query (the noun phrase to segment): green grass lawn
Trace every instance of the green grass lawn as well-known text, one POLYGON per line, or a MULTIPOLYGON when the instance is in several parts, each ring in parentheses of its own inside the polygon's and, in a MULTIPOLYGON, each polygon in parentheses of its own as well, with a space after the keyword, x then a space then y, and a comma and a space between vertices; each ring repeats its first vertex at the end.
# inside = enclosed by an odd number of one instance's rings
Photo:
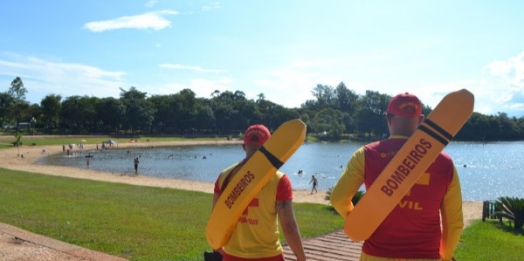
MULTIPOLYGON (((146 187, 52 176, 9 170, 0 168, 0 221, 39 234, 84 247, 133 260, 202 260, 202 252, 210 249, 205 238, 205 229, 210 212, 212 198, 211 194, 173 189, 146 187)), ((516 233, 506 226, 500 226, 497 221, 482 222, 478 221, 465 230, 455 256, 457 260, 498 260, 503 261, 524 260, 524 231, 516 233)), ((329 206, 318 204, 294 203, 295 213, 303 237, 310 237, 329 233, 342 227, 344 222, 329 206)))
POLYGON ((500 225, 498 220, 486 220, 486 222, 476 221, 463 232, 460 243, 457 249, 455 256, 457 261, 463 260, 486 261, 492 260, 509 261, 517 261, 524 260, 524 230, 514 231, 508 224, 500 225))
MULTIPOLYGON (((91 249, 134 260, 202 260, 202 252, 210 249, 205 238, 205 229, 211 209, 212 195, 205 193, 163 188, 146 187, 52 176, 0 169, 0 222, 10 224, 32 232, 91 249)), ((325 234, 342 227, 344 221, 328 207, 320 204, 295 204, 297 220, 304 237, 325 234)))

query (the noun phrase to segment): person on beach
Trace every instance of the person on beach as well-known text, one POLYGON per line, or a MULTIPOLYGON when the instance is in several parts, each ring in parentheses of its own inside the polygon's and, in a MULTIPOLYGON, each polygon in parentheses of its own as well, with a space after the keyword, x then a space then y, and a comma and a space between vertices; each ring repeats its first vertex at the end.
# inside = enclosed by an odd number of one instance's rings
MULTIPOLYGON (((280 223, 283 233, 288 244, 295 255, 298 261, 306 260, 299 229, 294 216, 292 200, 293 196, 291 183, 287 175, 278 171, 255 197, 243 213, 236 226, 229 240, 222 249, 214 250, 223 255, 223 261, 255 259, 259 261, 284 261, 283 248, 279 239, 278 224, 280 223)), ((245 133, 242 147, 245 152, 245 158, 239 162, 222 171, 215 182, 213 200, 213 207, 215 206, 221 194, 225 189, 229 182, 254 153, 270 138, 271 134, 265 126, 257 124, 249 127, 245 133)))
MULTIPOLYGON (((363 244, 360 260, 367 261, 410 260, 451 260, 459 240, 464 225, 463 221, 461 188, 456 168, 450 156, 442 151, 436 159, 411 189, 395 207, 370 237, 363 244)), ((330 197, 331 204, 344 219, 354 209, 351 200, 363 183, 367 190, 381 172, 414 132, 424 119, 421 102, 416 96, 408 93, 403 93, 395 96, 390 100, 387 109, 384 113, 390 135, 387 139, 368 144, 358 149, 349 160, 345 169, 332 190, 330 197)), ((361 226, 366 224, 350 224, 356 226, 361 226)))
POLYGON ((317 179, 313 174, 309 184, 312 184, 312 189, 310 194, 313 194, 313 191, 315 191, 315 193, 318 193, 317 189, 318 181, 317 179))
POLYGON ((139 156, 138 156, 134 158, 134 167, 135 175, 139 174, 138 173, 138 172, 139 156))

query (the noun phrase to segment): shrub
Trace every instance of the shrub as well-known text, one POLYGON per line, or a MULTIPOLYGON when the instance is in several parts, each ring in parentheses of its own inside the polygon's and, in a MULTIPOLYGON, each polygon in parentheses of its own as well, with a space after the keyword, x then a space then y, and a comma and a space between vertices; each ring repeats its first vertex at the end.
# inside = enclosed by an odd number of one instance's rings
POLYGON ((500 211, 495 212, 495 215, 506 218, 514 222, 514 230, 521 230, 524 224, 524 199, 520 198, 512 197, 499 197, 496 203, 497 204, 496 208, 500 211))
POLYGON ((359 201, 362 197, 363 197, 365 193, 362 191, 357 191, 357 192, 352 199, 352 202, 355 206, 359 201))
MULTIPOLYGON (((357 192, 352 199, 352 203, 355 205, 357 204, 360 199, 361 199, 364 194, 364 192, 362 191, 357 191, 357 192)), ((333 187, 330 187, 326 192, 325 200, 330 200, 330 198, 333 187)))

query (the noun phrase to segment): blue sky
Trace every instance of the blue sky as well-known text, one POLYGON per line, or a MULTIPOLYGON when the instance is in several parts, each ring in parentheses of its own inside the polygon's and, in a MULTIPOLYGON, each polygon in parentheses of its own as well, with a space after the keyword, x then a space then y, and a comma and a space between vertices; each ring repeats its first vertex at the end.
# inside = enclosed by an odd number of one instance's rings
POLYGON ((15 76, 21 77, 28 92, 25 98, 32 103, 39 103, 48 94, 60 94, 64 98, 75 95, 103 97, 119 97, 121 87, 127 90, 132 86, 151 95, 173 94, 188 87, 200 97, 210 98, 213 91, 243 91, 248 99, 256 99, 261 92, 269 100, 287 107, 298 107, 308 99, 313 99, 311 92, 317 84, 336 86, 341 82, 360 95, 370 90, 392 95, 407 91, 418 95, 425 104, 434 107, 446 93, 464 88, 474 93, 476 98, 475 111, 489 115, 505 112, 511 116, 524 117, 524 1, 414 1, 319 1, 295 0, 243 1, 81 0, 16 0, 3 3, 0 18, 0 92, 6 92, 15 76))

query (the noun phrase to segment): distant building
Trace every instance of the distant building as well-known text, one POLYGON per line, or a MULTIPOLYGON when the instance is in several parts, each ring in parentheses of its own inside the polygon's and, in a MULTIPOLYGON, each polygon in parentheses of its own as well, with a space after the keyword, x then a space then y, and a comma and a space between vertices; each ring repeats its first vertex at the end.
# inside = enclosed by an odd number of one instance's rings
POLYGON ((17 123, 16 127, 18 130, 23 129, 31 129, 31 123, 29 122, 21 122, 17 123))

